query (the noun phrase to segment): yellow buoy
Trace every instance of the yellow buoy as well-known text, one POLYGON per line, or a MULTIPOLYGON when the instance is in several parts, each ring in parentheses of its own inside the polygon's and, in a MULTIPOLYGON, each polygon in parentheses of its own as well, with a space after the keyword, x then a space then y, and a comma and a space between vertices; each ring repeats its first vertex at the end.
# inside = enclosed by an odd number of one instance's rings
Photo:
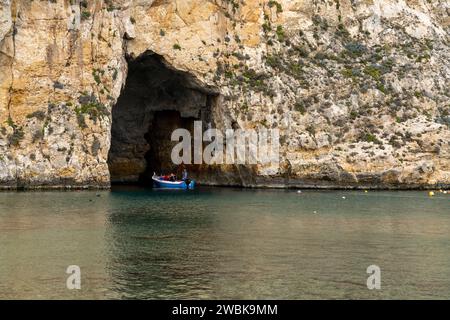
POLYGON ((364 190, 365 193, 368 193, 368 190, 364 190))
POLYGON ((430 198, 431 197, 435 195, 433 191, 430 191, 429 194, 430 198))

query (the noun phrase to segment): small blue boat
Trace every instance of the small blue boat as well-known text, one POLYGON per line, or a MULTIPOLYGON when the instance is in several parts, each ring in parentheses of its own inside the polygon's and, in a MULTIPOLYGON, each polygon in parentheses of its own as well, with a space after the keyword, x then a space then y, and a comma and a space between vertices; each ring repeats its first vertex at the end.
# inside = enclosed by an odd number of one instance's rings
POLYGON ((195 187, 195 181, 193 180, 173 181, 169 181, 162 179, 162 177, 154 175, 152 178, 154 188, 163 189, 176 189, 193 190, 195 187))

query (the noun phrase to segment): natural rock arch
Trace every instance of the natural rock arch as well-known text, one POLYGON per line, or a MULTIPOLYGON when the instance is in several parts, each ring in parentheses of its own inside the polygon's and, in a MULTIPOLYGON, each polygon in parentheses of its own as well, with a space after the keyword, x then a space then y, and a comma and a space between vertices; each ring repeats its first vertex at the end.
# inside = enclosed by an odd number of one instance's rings
POLYGON ((203 86, 192 74, 174 69, 163 57, 153 52, 149 51, 136 58, 128 60, 128 74, 126 83, 116 104, 112 109, 111 147, 109 152, 108 163, 112 183, 135 183, 140 182, 147 183, 154 171, 161 172, 176 171, 178 168, 172 164, 170 157, 172 147, 175 143, 171 141, 171 133, 177 128, 184 128, 192 131, 194 120, 202 120, 205 126, 212 121, 212 109, 216 104, 218 93, 214 88, 203 86))

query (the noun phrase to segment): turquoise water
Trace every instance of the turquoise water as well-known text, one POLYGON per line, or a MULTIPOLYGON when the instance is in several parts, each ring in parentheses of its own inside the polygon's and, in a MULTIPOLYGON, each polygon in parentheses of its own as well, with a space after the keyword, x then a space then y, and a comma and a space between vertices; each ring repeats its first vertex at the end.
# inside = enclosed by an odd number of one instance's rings
POLYGON ((327 299, 450 298, 450 195, 438 193, 432 198, 423 192, 304 191, 300 195, 295 191, 206 188, 191 192, 179 191, 157 191, 135 188, 116 188, 112 191, 38 192, 0 192, 0 298, 49 299, 63 298, 74 299, 327 299), (81 290, 67 290, 65 269, 70 265, 78 265, 81 269, 81 290), (381 290, 367 290, 368 265, 378 265, 381 269, 381 290))

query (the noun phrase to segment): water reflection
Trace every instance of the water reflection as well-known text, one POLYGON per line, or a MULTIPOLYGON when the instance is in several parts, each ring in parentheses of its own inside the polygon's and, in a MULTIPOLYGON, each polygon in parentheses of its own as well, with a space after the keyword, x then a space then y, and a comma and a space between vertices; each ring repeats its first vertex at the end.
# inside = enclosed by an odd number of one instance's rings
MULTIPOLYGON (((208 268, 214 268, 214 261, 208 261, 208 250, 214 236, 212 232, 208 232, 214 221, 207 204, 201 200, 201 194, 174 192, 150 193, 151 201, 147 200, 149 196, 135 195, 133 200, 134 206, 124 214, 123 210, 113 209, 109 217, 108 239, 111 239, 112 274, 115 280, 116 290, 122 293, 124 298, 159 298, 191 296, 192 298, 207 296, 212 286, 211 281, 208 276, 208 268)), ((129 192, 115 193, 115 201, 120 201, 130 196, 129 192)))
POLYGON ((364 298, 450 298, 450 220, 449 197, 441 195, 431 199, 421 192, 313 192, 274 191, 264 190, 206 189, 193 192, 158 192, 141 189, 120 188, 109 192, 74 192, 0 193, 0 298, 136 299, 152 299, 243 298, 247 299, 364 298), (65 286, 65 269, 72 264, 80 265, 82 272, 82 291, 68 291, 65 286), (366 287, 366 267, 372 264, 380 265, 382 272, 382 291, 369 291, 366 287))
POLYGON ((0 194, 0 298, 104 298, 104 286, 109 280, 104 268, 106 259, 104 237, 104 226, 106 219, 106 210, 107 194, 103 192, 103 197, 97 197, 97 193, 75 192, 42 192, 18 193, 9 192, 0 194), (72 264, 79 265, 82 270, 83 292, 66 290, 66 268, 72 264))
MULTIPOLYGON (((310 193, 299 197, 291 192, 271 191, 215 190, 211 192, 192 194, 175 194, 166 192, 151 196, 152 202, 145 197, 134 199, 133 209, 124 214, 122 209, 110 214, 112 252, 116 290, 126 298, 317 298, 366 298, 405 297, 407 290, 410 297, 436 297, 449 295, 449 282, 444 274, 449 275, 449 258, 445 252, 449 249, 449 219, 446 199, 432 203, 418 193, 377 193, 364 198, 358 193, 347 195, 348 201, 344 203, 337 192, 310 193), (385 289, 380 292, 369 292, 366 287, 366 267, 374 263, 383 266, 385 289), (437 274, 431 286, 428 282, 430 268, 437 274)), ((129 195, 118 193, 118 199, 129 195)))

